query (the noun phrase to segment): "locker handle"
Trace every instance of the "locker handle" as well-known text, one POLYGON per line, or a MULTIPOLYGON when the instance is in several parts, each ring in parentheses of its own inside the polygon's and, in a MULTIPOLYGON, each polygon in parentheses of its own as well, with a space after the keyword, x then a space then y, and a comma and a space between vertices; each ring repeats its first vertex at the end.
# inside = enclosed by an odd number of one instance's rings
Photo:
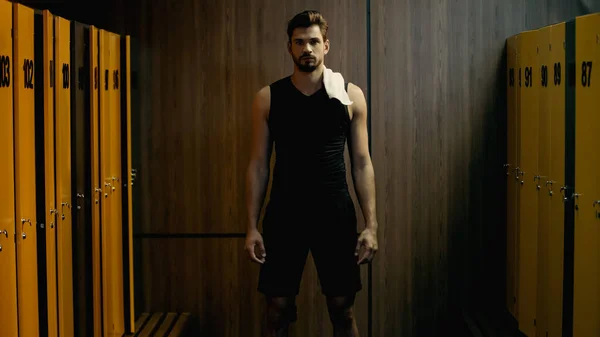
POLYGON ((22 218, 21 221, 23 226, 25 223, 29 223, 31 227, 32 225, 31 220, 29 219, 22 218))
POLYGON ((537 179, 538 183, 536 186, 536 189, 539 190, 541 189, 541 185, 539 184, 539 180, 542 178, 546 178, 546 176, 543 176, 538 175, 534 176, 534 183, 537 179))
POLYGON ((563 202, 567 202, 568 198, 566 196, 566 192, 568 188, 568 186, 561 186, 560 191, 562 193, 563 197, 563 202))
POLYGON ((8 233, 6 229, 5 229, 1 231, 0 230, 0 234, 6 236, 7 239, 8 237, 8 233))
POLYGON ((595 200, 593 203, 593 207, 597 206, 595 205, 600 205, 600 200, 595 200))

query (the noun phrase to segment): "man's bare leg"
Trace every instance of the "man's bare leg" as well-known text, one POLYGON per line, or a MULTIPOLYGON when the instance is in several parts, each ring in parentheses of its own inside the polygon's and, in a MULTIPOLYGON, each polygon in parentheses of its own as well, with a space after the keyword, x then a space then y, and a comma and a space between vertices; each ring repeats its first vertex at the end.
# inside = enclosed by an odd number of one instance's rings
POLYGON ((286 297, 267 297, 266 324, 264 336, 267 337, 288 337, 289 333, 289 326, 291 322, 295 321, 296 316, 295 299, 286 297))
POLYGON ((333 327, 334 333, 334 337, 359 337, 359 334, 353 310, 354 300, 354 296, 350 296, 346 297, 328 297, 327 302, 329 314, 333 327))

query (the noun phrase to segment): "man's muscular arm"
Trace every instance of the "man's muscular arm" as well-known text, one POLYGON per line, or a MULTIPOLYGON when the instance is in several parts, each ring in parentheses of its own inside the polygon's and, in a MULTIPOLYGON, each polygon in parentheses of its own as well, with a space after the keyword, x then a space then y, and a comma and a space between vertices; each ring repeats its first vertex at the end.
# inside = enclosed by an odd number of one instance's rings
POLYGON ((268 86, 261 89, 256 95, 252 105, 252 130, 250 160, 247 168, 246 183, 247 229, 246 243, 245 247, 251 259, 255 262, 264 263, 266 254, 262 237, 257 229, 257 225, 260 213, 265 196, 269 177, 271 147, 272 143, 270 138, 267 120, 270 107, 270 89, 268 86), (255 253, 255 246, 258 245, 260 252, 258 258, 255 253))
POLYGON ((361 234, 358 241, 356 249, 356 255, 361 246, 365 246, 366 250, 364 255, 359 259, 359 263, 370 262, 378 249, 377 238, 378 223, 376 217, 376 196, 374 171, 368 147, 367 112, 366 100, 362 91, 359 87, 349 83, 348 86, 348 94, 353 103, 350 107, 352 115, 350 142, 350 152, 352 167, 352 175, 356 192, 365 220, 365 229, 361 234))

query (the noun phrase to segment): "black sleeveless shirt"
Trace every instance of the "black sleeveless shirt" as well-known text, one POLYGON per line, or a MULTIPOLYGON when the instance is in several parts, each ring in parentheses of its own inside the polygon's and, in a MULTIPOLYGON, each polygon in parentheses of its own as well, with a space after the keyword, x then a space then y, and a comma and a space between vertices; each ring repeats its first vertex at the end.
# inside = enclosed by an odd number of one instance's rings
POLYGON ((350 119, 347 107, 335 98, 329 98, 324 86, 312 95, 308 96, 299 91, 293 84, 290 75, 271 84, 271 102, 268 122, 270 133, 275 145, 275 163, 271 199, 301 200, 306 201, 334 195, 348 195, 348 189, 344 156, 345 144, 350 131, 350 119))

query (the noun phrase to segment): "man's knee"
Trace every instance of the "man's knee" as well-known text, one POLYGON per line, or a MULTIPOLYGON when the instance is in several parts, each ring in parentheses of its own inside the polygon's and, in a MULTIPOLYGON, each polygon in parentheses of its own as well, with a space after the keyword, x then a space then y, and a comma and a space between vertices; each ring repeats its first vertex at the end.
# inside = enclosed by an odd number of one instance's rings
POLYGON ((352 297, 332 297, 327 299, 328 309, 331 321, 334 325, 341 326, 347 326, 352 325, 355 319, 353 310, 354 298, 352 297))
POLYGON ((277 327, 283 327, 291 323, 296 321, 297 314, 295 302, 293 298, 279 297, 269 298, 267 300, 268 312, 267 317, 270 325, 277 327))

